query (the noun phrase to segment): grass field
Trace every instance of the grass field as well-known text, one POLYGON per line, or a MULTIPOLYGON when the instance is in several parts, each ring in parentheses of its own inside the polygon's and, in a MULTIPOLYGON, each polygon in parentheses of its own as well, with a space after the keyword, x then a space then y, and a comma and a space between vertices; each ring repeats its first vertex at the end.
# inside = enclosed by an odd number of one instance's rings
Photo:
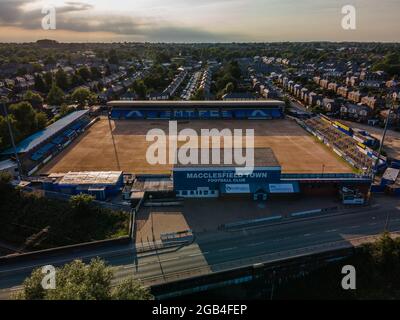
MULTIPOLYGON (((159 128, 168 132, 168 121, 131 121, 127 120, 109 121, 103 118, 89 129, 61 154, 43 168, 40 172, 41 174, 74 171, 86 171, 119 170, 139 174, 153 174, 170 173, 173 165, 150 165, 146 160, 146 151, 151 143, 146 141, 146 134, 150 129, 159 128)), ((255 129, 255 147, 271 147, 281 165, 284 173, 337 173, 352 173, 352 168, 340 160, 329 150, 315 141, 314 137, 310 135, 293 121, 289 120, 254 121, 198 121, 179 122, 178 130, 189 128, 196 130, 199 134, 201 129, 255 129)))

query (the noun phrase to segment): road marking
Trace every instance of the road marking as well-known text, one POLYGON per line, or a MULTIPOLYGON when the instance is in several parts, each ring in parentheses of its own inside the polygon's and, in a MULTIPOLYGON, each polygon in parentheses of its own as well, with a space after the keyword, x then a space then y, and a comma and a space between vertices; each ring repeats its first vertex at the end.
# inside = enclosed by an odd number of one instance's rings
MULTIPOLYGON (((125 249, 109 251, 100 252, 96 254, 94 254, 83 256, 78 256, 74 258, 69 258, 52 261, 51 265, 58 265, 70 262, 76 259, 82 260, 86 260, 90 258, 103 257, 108 257, 115 254, 124 252, 128 253, 132 252, 133 249, 129 248, 130 249, 125 249)), ((21 267, 13 269, 0 270, 0 274, 2 273, 17 272, 22 271, 28 269, 40 268, 44 265, 46 265, 45 261, 42 263, 38 263, 34 265, 24 266, 26 267, 21 267)))
POLYGON ((258 242, 260 243, 256 243, 248 244, 249 247, 259 246, 265 244, 265 242, 258 242))
POLYGON ((234 248, 231 248, 221 249, 217 251, 222 252, 231 251, 237 249, 237 247, 232 247, 234 248))
POLYGON ((339 230, 335 229, 330 230, 324 231, 327 233, 337 232, 339 230))
POLYGON ((350 229, 353 229, 360 228, 360 226, 351 226, 350 229))
POLYGON ((313 235, 312 234, 304 234, 304 237, 308 237, 313 235))

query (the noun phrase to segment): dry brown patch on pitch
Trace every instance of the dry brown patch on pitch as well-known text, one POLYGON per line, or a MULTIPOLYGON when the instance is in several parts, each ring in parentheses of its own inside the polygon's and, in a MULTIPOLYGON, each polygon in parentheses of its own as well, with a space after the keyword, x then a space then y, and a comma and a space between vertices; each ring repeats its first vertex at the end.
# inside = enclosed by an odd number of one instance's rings
MULTIPOLYGON (((146 141, 146 134, 151 129, 158 128, 168 132, 168 121, 131 121, 127 120, 113 121, 102 119, 93 126, 81 137, 56 158, 42 169, 40 173, 49 173, 75 171, 102 170, 120 170, 126 172, 145 174, 156 174, 169 173, 172 169, 173 165, 150 165, 146 160, 146 152, 151 143, 146 141)), ((202 129, 255 129, 255 147, 272 148, 285 173, 351 173, 352 169, 344 161, 340 161, 328 148, 315 141, 314 137, 309 134, 293 121, 289 120, 254 121, 185 121, 179 122, 178 131, 187 128, 194 129, 199 135, 202 129)))

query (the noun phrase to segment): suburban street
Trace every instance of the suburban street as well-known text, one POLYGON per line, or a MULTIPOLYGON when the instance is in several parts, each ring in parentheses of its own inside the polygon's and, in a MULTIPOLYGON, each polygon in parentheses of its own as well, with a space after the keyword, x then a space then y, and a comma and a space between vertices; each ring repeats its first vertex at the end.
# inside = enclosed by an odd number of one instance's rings
POLYGON ((115 282, 133 276, 148 285, 163 283, 207 273, 221 271, 262 262, 266 262, 356 245, 373 240, 372 236, 380 235, 386 228, 392 232, 400 232, 400 205, 396 199, 382 198, 385 200, 364 211, 347 214, 338 214, 325 217, 317 217, 287 222, 250 230, 243 230, 231 233, 199 234, 193 244, 179 248, 172 248, 149 253, 136 255, 133 245, 121 246, 106 250, 95 250, 88 252, 80 252, 66 256, 4 266, 0 266, 0 298, 7 298, 11 292, 18 289, 24 279, 35 268, 50 264, 57 266, 78 258, 86 260, 99 256, 107 260, 115 269, 115 282))

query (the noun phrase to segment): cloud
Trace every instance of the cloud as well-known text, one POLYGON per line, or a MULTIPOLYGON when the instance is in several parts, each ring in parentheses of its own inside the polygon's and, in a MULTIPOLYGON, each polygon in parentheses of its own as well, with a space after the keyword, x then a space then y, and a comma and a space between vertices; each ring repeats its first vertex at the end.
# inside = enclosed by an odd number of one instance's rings
POLYGON ((22 6, 32 1, 22 0, 3 0, 1 1, 0 2, 0 23, 10 25, 16 23, 14 22, 20 21, 23 15, 23 11, 22 6))
MULTIPOLYGON (((62 6, 56 7, 57 30, 71 31, 82 33, 110 33, 118 37, 126 36, 128 38, 140 38, 150 41, 175 42, 211 42, 232 40, 236 39, 238 35, 230 34, 223 34, 206 31, 198 28, 186 27, 177 27, 172 25, 166 24, 151 18, 135 17, 113 14, 112 13, 105 15, 93 14, 93 5, 84 2, 72 1, 68 1, 62 6)), ((3 0, 0 3, 0 22, 2 26, 12 27, 16 27, 27 30, 39 30, 41 27, 41 21, 44 16, 39 8, 28 10, 23 9, 26 4, 32 4, 32 1, 26 0, 3 0)), ((219 1, 226 2, 232 0, 221 0, 219 1)))
POLYGON ((149 41, 166 42, 217 42, 234 41, 243 36, 236 34, 221 33, 209 32, 204 30, 193 28, 162 27, 144 31, 143 33, 149 41))
MULTIPOLYGON (((39 29, 41 26, 41 21, 44 15, 41 13, 41 9, 37 8, 28 10, 24 9, 25 6, 37 3, 37 0, 34 1, 30 0, 1 0, 0 5, 0 23, 4 26, 20 27, 26 29, 39 29)), ((93 9, 92 5, 82 2, 72 1, 68 1, 62 6, 56 7, 57 15, 62 20, 67 14, 85 11, 93 9)))

